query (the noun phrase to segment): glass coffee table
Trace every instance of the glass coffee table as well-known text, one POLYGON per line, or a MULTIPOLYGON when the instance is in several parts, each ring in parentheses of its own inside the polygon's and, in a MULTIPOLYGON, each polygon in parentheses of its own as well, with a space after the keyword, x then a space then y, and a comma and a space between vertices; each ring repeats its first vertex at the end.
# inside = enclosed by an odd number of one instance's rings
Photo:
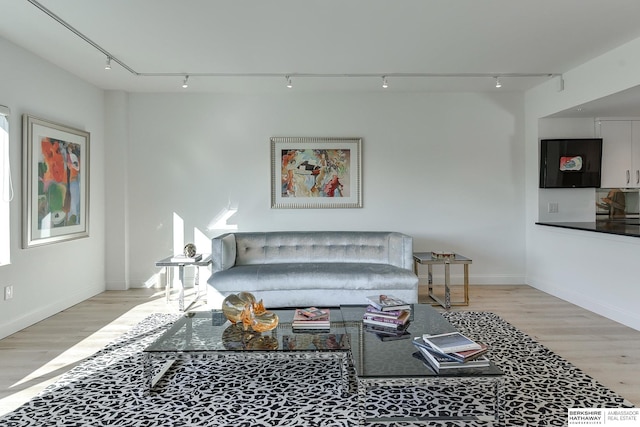
MULTIPOLYGON (((144 374, 148 392, 154 391, 158 382, 177 361, 203 359, 205 364, 216 358, 283 358, 320 359, 338 361, 330 365, 340 371, 335 374, 344 380, 340 386, 342 393, 353 392, 349 387, 350 372, 354 371, 357 388, 359 418, 361 423, 374 422, 452 420, 499 420, 501 388, 503 372, 493 363, 483 368, 457 369, 452 372, 438 374, 430 369, 419 359, 414 356, 417 351, 410 340, 426 333, 433 334, 451 332, 457 330, 437 311, 427 304, 413 304, 408 339, 382 341, 376 334, 365 331, 362 322, 365 306, 345 306, 331 308, 331 328, 325 332, 300 333, 292 331, 293 309, 281 309, 271 310, 279 316, 279 326, 273 330, 266 333, 244 332, 241 325, 236 326, 227 321, 221 311, 208 311, 188 313, 181 317, 153 343, 144 350, 144 374), (365 411, 370 391, 378 387, 426 387, 464 388, 470 384, 478 385, 493 403, 493 412, 474 414, 465 413, 431 417, 383 417, 367 419, 365 411)), ((407 405, 416 403, 414 398, 412 402, 401 402, 407 405)))
POLYGON ((216 310, 187 313, 178 320, 154 342, 143 350, 144 375, 148 391, 153 391, 157 384, 175 362, 200 359, 209 360, 220 357, 289 358, 314 359, 337 359, 345 392, 348 384, 348 372, 350 346, 340 308, 330 308, 330 330, 318 332, 294 332, 291 325, 294 309, 270 309, 279 316, 279 326, 271 331, 263 333, 243 330, 242 325, 234 325, 226 319, 221 311, 216 310))
MULTIPOLYGON (((457 420, 499 420, 501 403, 501 388, 503 373, 492 361, 488 367, 457 369, 438 374, 426 366, 421 359, 414 357, 417 350, 411 342, 414 337, 421 337, 424 333, 435 334, 457 331, 436 309, 426 304, 413 304, 412 317, 408 329, 410 334, 406 339, 383 341, 373 333, 364 331, 362 322, 365 306, 341 306, 340 310, 344 319, 346 331, 351 337, 351 352, 358 385, 358 396, 361 420, 368 422, 457 420), (451 389, 460 388, 462 391, 471 384, 487 391, 486 400, 493 401, 493 413, 455 414, 450 413, 445 416, 390 417, 365 419, 365 410, 369 396, 369 391, 378 387, 397 387, 401 388, 425 386, 444 387, 451 389)), ((425 408, 430 402, 423 402, 425 408)))

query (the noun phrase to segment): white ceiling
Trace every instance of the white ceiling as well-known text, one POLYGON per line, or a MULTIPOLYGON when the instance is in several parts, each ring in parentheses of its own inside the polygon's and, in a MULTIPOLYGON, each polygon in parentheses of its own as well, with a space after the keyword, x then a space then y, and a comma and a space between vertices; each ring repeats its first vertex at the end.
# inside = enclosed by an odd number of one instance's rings
MULTIPOLYGON (((591 59, 640 36, 640 0, 236 0, 39 0, 40 4, 87 38, 83 39, 34 5, 35 0, 0 0, 0 36, 38 55, 101 88, 134 92, 176 92, 186 90, 181 87, 184 73, 190 75, 188 92, 286 92, 284 74, 293 75, 294 91, 381 91, 381 76, 404 73, 496 75, 500 74, 563 73, 591 59), (113 56, 112 70, 105 71, 105 52, 113 56), (333 77, 296 77, 297 74, 327 74, 333 77), (336 75, 366 74, 370 77, 336 77, 336 75), (174 76, 144 76, 153 73, 170 74, 174 76), (199 76, 222 73, 231 77, 199 76), (126 71, 116 60, 135 72, 126 71), (261 77, 254 74, 275 75, 261 77)), ((389 77, 390 91, 495 91, 493 78, 389 77)), ((543 82, 550 77, 503 77, 503 90, 523 91, 543 82)))

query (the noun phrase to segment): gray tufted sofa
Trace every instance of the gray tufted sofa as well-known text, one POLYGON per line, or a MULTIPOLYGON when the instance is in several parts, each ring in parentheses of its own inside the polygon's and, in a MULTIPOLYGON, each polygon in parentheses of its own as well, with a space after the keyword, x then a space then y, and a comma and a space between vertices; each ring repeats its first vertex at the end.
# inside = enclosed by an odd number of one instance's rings
POLYGON ((244 291, 253 293, 258 300, 263 299, 266 307, 336 306, 342 304, 366 304, 366 296, 382 294, 392 294, 414 304, 418 301, 418 277, 413 273, 412 237, 396 232, 284 231, 280 232, 257 232, 227 233, 212 239, 212 274, 208 281, 209 301, 212 301, 211 292, 217 292, 223 296, 244 291))

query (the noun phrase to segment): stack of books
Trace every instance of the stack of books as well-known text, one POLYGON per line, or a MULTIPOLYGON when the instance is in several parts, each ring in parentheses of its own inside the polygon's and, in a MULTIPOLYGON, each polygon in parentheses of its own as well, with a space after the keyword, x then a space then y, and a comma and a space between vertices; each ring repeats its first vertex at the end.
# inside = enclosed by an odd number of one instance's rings
POLYGON ((489 350, 486 344, 477 342, 472 340, 458 332, 453 332, 444 334, 430 335, 426 334, 421 337, 414 338, 413 345, 420 351, 413 355, 422 359, 426 366, 432 369, 436 372, 440 372, 453 369, 466 368, 478 368, 487 367, 491 364, 485 354, 489 350))
POLYGON ((306 331, 319 332, 331 329, 330 328, 330 309, 321 309, 314 307, 308 307, 310 308, 296 309, 295 311, 292 326, 293 331, 298 332, 306 331))
POLYGON ((400 299, 391 295, 377 295, 366 297, 369 303, 363 316, 363 322, 365 330, 376 334, 382 341, 409 338, 410 335, 407 329, 410 322, 411 310, 411 305, 400 299))
POLYGON ((376 295, 367 297, 368 304, 380 311, 388 311, 407 310, 411 310, 411 305, 403 300, 392 295, 376 295))

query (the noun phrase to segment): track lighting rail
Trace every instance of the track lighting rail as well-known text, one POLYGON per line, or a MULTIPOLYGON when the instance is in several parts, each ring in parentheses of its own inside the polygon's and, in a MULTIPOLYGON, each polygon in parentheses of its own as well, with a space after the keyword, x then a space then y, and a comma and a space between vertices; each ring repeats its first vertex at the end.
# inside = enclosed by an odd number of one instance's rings
POLYGON ((109 70, 113 61, 135 76, 144 77, 183 77, 183 88, 187 83, 188 77, 229 77, 266 78, 270 77, 287 79, 287 88, 292 88, 291 79, 296 78, 365 78, 369 77, 382 78, 385 86, 390 78, 488 78, 495 79, 497 83, 502 78, 549 77, 547 78, 560 77, 562 88, 563 86, 562 73, 543 73, 423 73, 417 72, 413 73, 391 72, 365 73, 271 73, 259 72, 255 73, 221 72, 167 72, 163 73, 153 72, 138 72, 104 48, 95 42, 36 0, 26 0, 31 4, 66 28, 78 37, 106 56, 109 70))

